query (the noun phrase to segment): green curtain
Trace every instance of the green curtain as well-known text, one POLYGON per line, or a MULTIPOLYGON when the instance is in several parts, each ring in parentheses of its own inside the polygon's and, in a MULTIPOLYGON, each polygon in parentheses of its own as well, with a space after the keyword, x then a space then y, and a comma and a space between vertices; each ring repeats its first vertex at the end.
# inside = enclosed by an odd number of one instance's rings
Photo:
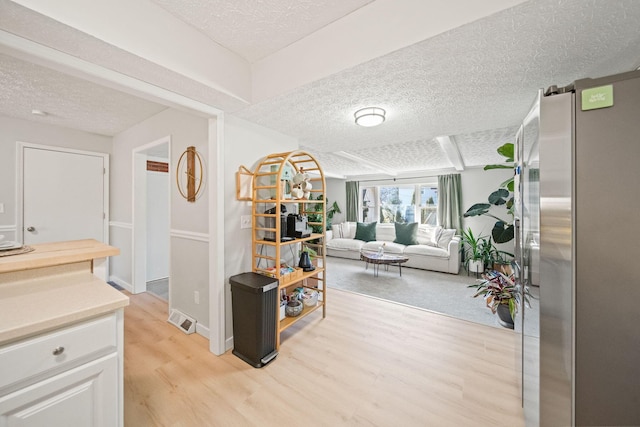
POLYGON ((438 224, 445 228, 452 229, 456 229, 458 234, 461 234, 462 228, 462 214, 461 210, 462 204, 461 174, 438 175, 438 224))
POLYGON ((357 181, 346 181, 346 221, 356 222, 358 217, 358 206, 359 184, 357 181))

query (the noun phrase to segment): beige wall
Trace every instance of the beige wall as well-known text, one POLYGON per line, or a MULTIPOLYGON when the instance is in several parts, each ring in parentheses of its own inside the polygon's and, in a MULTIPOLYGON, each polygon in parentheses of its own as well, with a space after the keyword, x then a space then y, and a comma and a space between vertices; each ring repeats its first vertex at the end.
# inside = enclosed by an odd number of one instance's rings
MULTIPOLYGON (((133 150, 167 136, 171 136, 170 174, 175 174, 175 166, 182 152, 189 146, 193 145, 206 162, 208 154, 208 119, 172 109, 168 109, 113 137, 113 154, 111 184, 111 243, 121 249, 121 255, 113 260, 111 269, 112 277, 121 284, 132 285, 132 231, 130 227, 132 223, 132 193, 132 162, 133 150)), ((195 318, 201 326, 209 328, 209 296, 208 240, 210 237, 208 227, 209 215, 207 190, 203 189, 202 196, 194 203, 188 203, 179 193, 172 178, 170 189, 171 218, 170 263, 170 297, 171 307, 179 310, 195 318), (194 295, 195 291, 199 292, 199 304, 195 304, 194 295), (187 237, 193 233, 195 238, 187 237)), ((205 165, 205 172, 211 166, 205 165)))

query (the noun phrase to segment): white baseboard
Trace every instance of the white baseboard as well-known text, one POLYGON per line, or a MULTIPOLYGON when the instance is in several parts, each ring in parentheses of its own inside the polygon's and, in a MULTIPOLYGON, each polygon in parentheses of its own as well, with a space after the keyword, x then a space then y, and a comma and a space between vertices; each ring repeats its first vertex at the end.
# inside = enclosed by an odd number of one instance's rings
POLYGON ((111 275, 109 278, 109 281, 112 281, 126 290, 131 293, 133 293, 133 286, 127 282, 122 279, 121 279, 116 276, 111 275))
POLYGON ((227 351, 233 348, 234 344, 234 341, 233 336, 228 338, 225 341, 225 351, 227 351))
POLYGON ((209 339, 210 333, 210 332, 209 328, 204 326, 199 323, 196 323, 196 333, 208 339, 209 339))

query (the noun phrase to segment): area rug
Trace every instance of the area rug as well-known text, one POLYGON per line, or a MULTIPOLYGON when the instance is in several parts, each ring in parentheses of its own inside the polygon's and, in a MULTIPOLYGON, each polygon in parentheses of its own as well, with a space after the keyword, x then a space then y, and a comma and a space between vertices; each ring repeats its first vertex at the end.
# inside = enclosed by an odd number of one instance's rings
POLYGON ((361 261, 332 257, 326 257, 327 269, 327 285, 329 289, 333 288, 421 308, 457 318, 494 327, 502 328, 498 323, 497 318, 485 305, 484 301, 481 297, 473 298, 474 289, 467 286, 477 281, 474 275, 469 276, 463 271, 457 275, 422 270, 410 268, 402 268, 402 276, 399 275, 398 267, 390 266, 387 272, 382 265, 378 277, 374 277, 372 266, 365 270, 365 263, 361 261))

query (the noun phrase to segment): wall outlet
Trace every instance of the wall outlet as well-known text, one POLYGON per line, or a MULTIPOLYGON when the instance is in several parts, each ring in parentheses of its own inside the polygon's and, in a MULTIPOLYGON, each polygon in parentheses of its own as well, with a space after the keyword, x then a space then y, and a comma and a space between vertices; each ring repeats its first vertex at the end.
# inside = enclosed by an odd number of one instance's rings
POLYGON ((251 228, 252 226, 252 219, 251 215, 242 215, 241 218, 241 227, 239 228, 244 229, 251 228))
POLYGON ((199 293, 198 291, 194 291, 194 300, 195 304, 199 304, 199 293))

